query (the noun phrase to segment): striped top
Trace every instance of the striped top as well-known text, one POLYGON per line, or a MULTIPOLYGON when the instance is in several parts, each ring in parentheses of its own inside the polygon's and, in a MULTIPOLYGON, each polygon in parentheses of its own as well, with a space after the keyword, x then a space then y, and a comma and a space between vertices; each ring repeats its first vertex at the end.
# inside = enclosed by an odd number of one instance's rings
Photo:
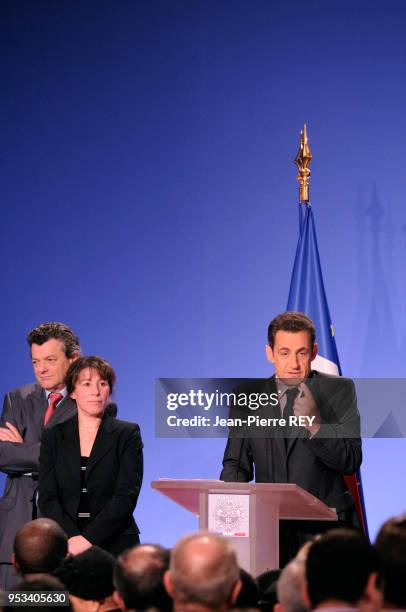
POLYGON ((87 526, 90 521, 90 514, 89 501, 87 489, 86 484, 86 473, 87 465, 89 457, 81 456, 80 460, 81 470, 81 489, 79 505, 78 512, 78 526, 81 531, 87 526))

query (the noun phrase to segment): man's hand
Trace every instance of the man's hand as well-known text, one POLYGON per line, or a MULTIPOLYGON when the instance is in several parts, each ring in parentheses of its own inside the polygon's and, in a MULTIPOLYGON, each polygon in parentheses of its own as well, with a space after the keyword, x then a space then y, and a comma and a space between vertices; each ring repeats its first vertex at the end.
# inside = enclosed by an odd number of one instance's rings
POLYGON ((92 545, 87 539, 80 535, 69 538, 68 543, 68 552, 73 555, 76 555, 90 548, 92 545))
POLYGON ((9 422, 6 422, 6 427, 0 427, 0 441, 3 441, 17 443, 23 443, 23 439, 19 432, 17 428, 9 422))
POLYGON ((311 425, 306 425, 304 426, 309 432, 311 436, 315 435, 319 430, 321 421, 320 414, 315 401, 311 392, 303 381, 298 387, 300 393, 299 393, 294 402, 293 411, 295 416, 315 417, 311 425))

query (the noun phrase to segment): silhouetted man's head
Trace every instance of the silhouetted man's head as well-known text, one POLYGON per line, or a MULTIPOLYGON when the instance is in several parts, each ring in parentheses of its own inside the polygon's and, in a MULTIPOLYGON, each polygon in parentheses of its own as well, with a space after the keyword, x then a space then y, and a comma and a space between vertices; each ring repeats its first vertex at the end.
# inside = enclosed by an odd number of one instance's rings
POLYGON ((200 532, 200 533, 184 537, 175 545, 171 555, 170 569, 165 575, 164 579, 166 588, 173 599, 175 610, 225 610, 231 607, 236 600, 241 588, 240 571, 237 561, 235 550, 229 541, 215 534, 200 532))
POLYGON ((114 605, 113 598, 114 589, 113 578, 115 559, 110 553, 96 546, 92 547, 77 555, 67 557, 56 572, 57 576, 66 587, 69 593, 73 608, 77 612, 93 612, 113 609, 114 605))
MULTIPOLYGON (((306 564, 306 577, 308 598, 312 608, 316 608, 328 602, 331 606, 356 606, 365 598, 374 598, 378 594, 375 588, 375 584, 378 567, 378 558, 375 550, 360 532, 350 529, 333 529, 324 534, 312 544, 308 553, 306 564)), ((373 605, 377 601, 371 601, 371 610, 373 605)))
POLYGON ((14 554, 13 559, 16 570, 24 576, 35 573, 53 573, 67 554, 68 550, 68 537, 61 527, 52 519, 44 518, 40 518, 26 524, 20 528, 15 537, 14 544, 14 554))
POLYGON ((406 513, 401 516, 390 519, 384 523, 379 532, 376 541, 376 548, 380 557, 383 591, 383 595, 385 606, 395 608, 406 608, 406 513))
POLYGON ((163 583, 163 577, 169 566, 170 554, 168 550, 158 545, 145 544, 134 547, 121 554, 117 561, 114 574, 114 582, 116 590, 116 599, 120 606, 128 610, 143 610, 154 608, 163 612, 170 612, 172 608, 172 601, 167 593, 163 583))

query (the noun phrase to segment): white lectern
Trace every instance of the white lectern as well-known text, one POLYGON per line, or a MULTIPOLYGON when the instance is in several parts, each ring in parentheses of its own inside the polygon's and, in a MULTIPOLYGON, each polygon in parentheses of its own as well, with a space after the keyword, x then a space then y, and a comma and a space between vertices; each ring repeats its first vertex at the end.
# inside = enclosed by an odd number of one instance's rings
POLYGON ((335 509, 329 508, 317 498, 297 485, 287 484, 224 482, 216 480, 195 480, 161 479, 150 484, 153 487, 199 517, 199 528, 221 533, 232 541, 238 555, 239 564, 254 576, 279 567, 279 520, 337 520, 335 509))

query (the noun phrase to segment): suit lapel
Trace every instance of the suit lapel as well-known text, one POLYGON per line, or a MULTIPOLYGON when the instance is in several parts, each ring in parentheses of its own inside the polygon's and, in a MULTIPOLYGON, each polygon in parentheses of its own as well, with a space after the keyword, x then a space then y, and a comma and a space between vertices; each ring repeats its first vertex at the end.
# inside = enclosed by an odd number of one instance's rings
POLYGON ((78 424, 77 416, 62 424, 61 429, 61 448, 59 450, 65 468, 70 477, 72 483, 76 485, 71 489, 80 491, 80 476, 81 472, 80 463, 80 446, 78 424))
MULTIPOLYGON (((301 434, 301 428, 297 427, 282 428, 283 436, 280 430, 276 432, 275 445, 281 457, 286 461, 299 436, 303 437, 301 434), (289 437, 286 444, 285 441, 287 433, 289 434, 289 437)), ((278 389, 275 375, 269 379, 269 393, 278 393, 278 389)), ((280 419, 282 414, 279 402, 274 408, 275 413, 274 417, 280 419)))
MULTIPOLYGON (((287 450, 287 456, 288 458, 297 440, 307 437, 307 433, 305 428, 301 427, 291 427, 290 430, 290 436, 288 441, 287 450)), ((306 381, 306 384, 309 384, 309 379, 316 381, 311 383, 310 388, 316 403, 318 406, 318 395, 317 391, 318 389, 317 372, 312 371, 306 381)))
POLYGON ((298 438, 302 438, 306 437, 306 430, 302 427, 295 426, 289 428, 289 437, 287 445, 287 458, 289 458, 289 456, 298 438))
MULTIPOLYGON (((286 440, 286 456, 288 460, 290 453, 298 438, 300 434, 302 428, 292 425, 292 426, 288 424, 286 431, 288 436, 286 440)), ((300 394, 297 390, 296 397, 300 394)), ((292 410, 293 413, 293 407, 292 410)))
POLYGON ((94 467, 105 455, 116 441, 118 436, 118 432, 115 419, 106 415, 104 415, 92 448, 87 466, 86 475, 87 478, 94 467))
MULTIPOLYGON (((273 376, 266 380, 264 392, 270 396, 276 394, 277 396, 278 392, 275 376, 273 376)), ((279 403, 275 405, 270 404, 271 414, 272 418, 280 418, 280 408, 279 403)))
POLYGON ((51 427, 57 424, 70 419, 77 414, 76 403, 68 396, 66 396, 58 403, 54 412, 47 423, 47 427, 51 427))
MULTIPOLYGON (((282 458, 282 460, 286 460, 286 451, 285 440, 282 436, 278 427, 275 432, 275 434, 273 442, 276 449, 279 454, 282 458)), ((277 387, 275 375, 268 379, 267 384, 267 391, 266 391, 269 395, 274 394, 278 394, 278 389, 277 387)), ((272 407, 272 417, 277 419, 281 418, 281 411, 279 403, 272 407)))
POLYGON ((36 386, 29 396, 32 408, 33 419, 36 428, 38 432, 38 438, 41 434, 44 420, 44 416, 47 408, 47 402, 45 392, 40 385, 36 385, 36 386))

